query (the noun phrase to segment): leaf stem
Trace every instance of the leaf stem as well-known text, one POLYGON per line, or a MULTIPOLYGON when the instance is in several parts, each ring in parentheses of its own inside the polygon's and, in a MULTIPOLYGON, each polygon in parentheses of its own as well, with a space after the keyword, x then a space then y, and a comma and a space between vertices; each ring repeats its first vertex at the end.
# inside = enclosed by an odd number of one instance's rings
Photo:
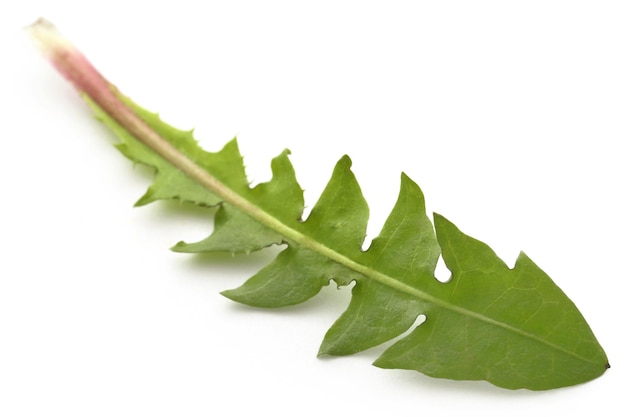
MULTIPOLYGON (((41 18, 26 28, 34 39, 43 53, 60 73, 73 84, 79 93, 86 96, 132 135, 154 151, 160 156, 190 177, 222 198, 246 211, 259 211, 256 207, 244 200, 178 150, 166 140, 158 134, 119 98, 120 92, 114 85, 104 78, 101 74, 73 44, 60 33, 53 24, 45 19, 41 18)), ((255 217, 260 216, 257 212, 255 217)))

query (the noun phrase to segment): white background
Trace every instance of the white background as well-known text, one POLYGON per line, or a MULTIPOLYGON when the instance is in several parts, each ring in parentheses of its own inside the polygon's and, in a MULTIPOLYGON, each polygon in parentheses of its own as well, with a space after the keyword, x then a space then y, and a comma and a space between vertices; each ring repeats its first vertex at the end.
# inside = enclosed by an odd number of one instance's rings
POLYGON ((626 132, 626 7, 622 1, 184 1, 18 1, 0 5, 0 360, 0 416, 62 416, 385 415, 624 415, 625 362, 624 317, 625 154, 622 146, 626 132), (179 128, 193 128, 205 148, 215 151, 237 134, 252 182, 269 179, 269 159, 288 146, 309 206, 315 202, 338 158, 348 152, 372 211, 369 237, 375 236, 395 200, 402 170, 424 189, 429 211, 441 212, 466 232, 488 243, 511 265, 521 249, 550 274, 581 309, 614 366, 601 378, 580 386, 547 392, 507 391, 483 383, 435 380, 414 372, 383 370, 370 366, 381 349, 339 359, 316 359, 317 349, 325 331, 348 304, 349 290, 326 289, 310 303, 280 311, 265 311, 239 306, 219 295, 219 291, 237 286, 271 259, 273 253, 258 253, 248 257, 180 255, 167 250, 179 240, 198 241, 211 231, 211 211, 158 204, 136 210, 131 207, 149 183, 148 171, 131 165, 111 146, 112 136, 95 120, 69 85, 41 58, 20 29, 42 15, 53 21, 123 91, 179 128))

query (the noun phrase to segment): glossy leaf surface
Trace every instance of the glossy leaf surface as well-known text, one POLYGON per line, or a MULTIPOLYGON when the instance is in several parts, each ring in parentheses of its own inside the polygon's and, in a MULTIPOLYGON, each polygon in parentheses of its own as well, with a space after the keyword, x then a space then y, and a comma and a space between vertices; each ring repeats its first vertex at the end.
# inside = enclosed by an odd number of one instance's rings
POLYGON ((314 296, 332 280, 339 285, 355 284, 350 305, 326 333, 319 354, 346 355, 365 350, 403 335, 422 314, 426 317, 424 322, 392 344, 375 363, 378 367, 413 369, 434 377, 488 381, 504 388, 549 389, 581 383, 600 376, 608 367, 607 357, 583 317, 572 302, 541 269, 522 253, 511 270, 487 245, 464 234, 444 217, 435 214, 434 228, 426 213, 422 192, 412 180, 402 174, 398 199, 381 232, 366 252, 361 249, 370 212, 346 156, 339 160, 327 186, 306 220, 301 219, 305 200, 286 150, 272 161, 272 180, 250 188, 236 140, 231 140, 220 152, 210 153, 199 148, 191 133, 173 128, 121 95, 121 100, 151 128, 194 164, 220 183, 216 190, 202 185, 133 136, 97 105, 87 98, 95 113, 121 139, 118 148, 129 159, 155 168, 155 181, 136 204, 143 205, 157 200, 176 199, 207 207, 219 205, 213 233, 201 242, 176 244, 173 249, 180 252, 215 252, 247 253, 276 244, 285 245, 278 257, 239 287, 222 293, 230 299, 253 306, 275 308, 301 303, 314 296), (434 271, 440 254, 452 273, 451 281, 442 284, 434 278, 434 271))

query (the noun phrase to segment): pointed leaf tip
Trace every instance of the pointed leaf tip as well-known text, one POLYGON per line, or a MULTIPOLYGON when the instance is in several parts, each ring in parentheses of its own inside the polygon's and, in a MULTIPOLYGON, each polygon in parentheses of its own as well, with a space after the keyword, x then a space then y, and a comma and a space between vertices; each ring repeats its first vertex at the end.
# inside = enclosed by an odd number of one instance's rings
POLYGON ((339 160, 337 164, 337 165, 341 165, 343 167, 347 168, 351 168, 352 166, 352 162, 351 158, 347 155, 343 155, 339 160))

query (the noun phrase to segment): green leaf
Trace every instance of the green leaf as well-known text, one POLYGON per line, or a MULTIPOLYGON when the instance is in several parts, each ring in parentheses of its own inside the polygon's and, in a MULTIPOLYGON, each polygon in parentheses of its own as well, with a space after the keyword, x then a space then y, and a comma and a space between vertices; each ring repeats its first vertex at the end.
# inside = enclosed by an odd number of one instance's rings
POLYGON ((248 253, 276 244, 284 247, 275 259, 238 288, 223 292, 226 297, 253 306, 275 308, 301 303, 312 297, 333 280, 339 286, 354 283, 350 305, 327 332, 318 353, 346 356, 390 341, 390 345, 375 362, 378 367, 412 369, 434 377, 487 381, 505 388, 549 389, 581 383, 600 376, 609 366, 605 353, 575 305, 525 254, 520 254, 513 269, 507 267, 487 245, 462 233, 458 228, 440 215, 434 215, 434 228, 426 213, 423 194, 414 182, 402 174, 399 197, 379 236, 374 239, 368 251, 362 249, 370 212, 346 155, 339 160, 325 189, 307 219, 302 219, 304 199, 286 150, 272 161, 272 180, 250 188, 236 140, 229 141, 220 152, 209 153, 199 147, 191 132, 175 129, 119 93, 51 23, 41 18, 28 29, 58 71, 71 81, 104 124, 119 137, 118 149, 130 160, 155 168, 155 180, 136 205, 172 199, 207 207, 218 206, 213 233, 197 243, 178 242, 173 249, 180 252, 215 252, 248 253), (434 271, 440 255, 452 273, 449 283, 436 281, 434 271))
POLYGON ((202 170, 219 181, 228 191, 209 189, 145 145, 87 98, 96 114, 122 141, 116 146, 129 159, 155 168, 155 180, 137 205, 165 199, 176 199, 207 207, 219 205, 213 233, 201 242, 176 244, 173 249, 180 252, 216 252, 247 253, 277 244, 286 246, 273 261, 239 287, 222 293, 230 299, 253 306, 275 308, 301 303, 314 296, 333 279, 338 286, 355 282, 350 305, 325 335, 319 351, 321 355, 346 355, 356 353, 398 338, 374 363, 381 368, 413 369, 434 377, 468 380, 486 380, 500 387, 542 390, 577 384, 598 377, 608 368, 607 357, 577 308, 543 271, 522 253, 512 270, 486 245, 464 234, 442 216, 435 215, 434 228, 426 213, 423 194, 417 185, 405 175, 401 176, 399 197, 380 234, 366 251, 362 250, 369 213, 368 207, 346 156, 339 160, 325 189, 306 220, 301 219, 305 200, 286 150, 272 161, 272 180, 249 188, 236 140, 232 140, 218 153, 208 153, 198 146, 191 133, 172 128, 122 95, 121 100, 150 127, 202 170), (450 281, 443 284, 435 279, 434 272, 440 254, 452 273, 450 281), (424 322, 405 335, 420 316, 425 316, 424 322))

